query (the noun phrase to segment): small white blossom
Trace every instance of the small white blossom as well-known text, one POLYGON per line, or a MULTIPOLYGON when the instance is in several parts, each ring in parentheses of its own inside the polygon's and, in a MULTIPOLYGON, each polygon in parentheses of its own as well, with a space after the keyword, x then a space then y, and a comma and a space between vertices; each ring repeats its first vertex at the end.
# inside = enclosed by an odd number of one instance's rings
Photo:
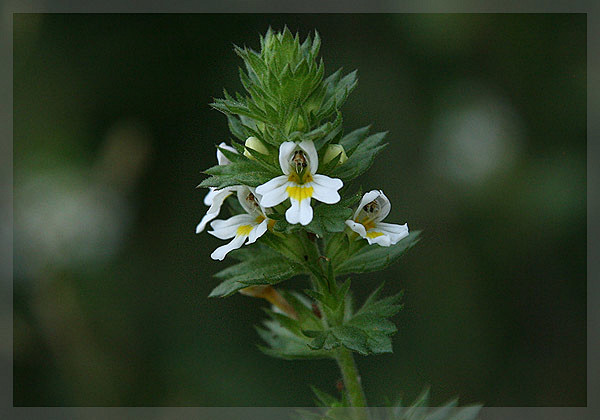
POLYGON ((215 220, 210 224, 213 230, 207 232, 220 239, 228 239, 233 238, 233 240, 227 244, 219 247, 211 254, 211 258, 218 260, 223 260, 230 251, 240 248, 244 243, 249 244, 253 243, 267 231, 269 220, 260 204, 258 196, 247 187, 239 187, 237 193, 238 200, 246 212, 245 214, 238 214, 226 220, 215 220))
MULTIPOLYGON (((218 189, 211 187, 204 199, 204 204, 210 207, 196 228, 196 233, 202 232, 207 224, 219 215, 222 205, 226 198, 233 194, 236 190, 237 187, 227 187, 222 189, 218 189)), ((227 165, 232 162, 217 148, 217 160, 219 165, 227 165)), ((219 144, 220 148, 236 153, 238 152, 232 147, 223 142, 219 144)))
POLYGON ((384 223, 380 222, 389 214, 391 207, 390 201, 381 190, 372 190, 364 195, 354 215, 353 220, 347 220, 346 223, 352 230, 367 240, 369 244, 377 244, 383 246, 387 246, 394 245, 409 234, 407 223, 403 225, 384 223))
POLYGON ((279 154, 279 162, 284 175, 279 176, 256 188, 256 192, 262 196, 261 204, 265 207, 273 207, 283 202, 289 198, 292 206, 285 213, 287 221, 291 224, 297 224, 308 225, 313 219, 313 210, 311 206, 311 198, 327 204, 335 204, 341 199, 337 191, 343 186, 343 182, 339 179, 317 174, 318 166, 318 157, 316 149, 312 141, 303 141, 299 143, 291 142, 285 142, 280 145, 279 154))

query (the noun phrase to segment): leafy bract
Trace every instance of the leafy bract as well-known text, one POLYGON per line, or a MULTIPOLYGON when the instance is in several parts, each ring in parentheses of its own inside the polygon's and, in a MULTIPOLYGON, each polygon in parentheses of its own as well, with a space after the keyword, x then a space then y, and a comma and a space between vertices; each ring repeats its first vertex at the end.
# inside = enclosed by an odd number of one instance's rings
POLYGON ((314 32, 314 38, 309 35, 304 42, 300 42, 298 35, 294 36, 287 27, 280 34, 269 30, 260 41, 260 52, 247 47, 235 47, 235 52, 243 61, 243 67, 239 71, 240 79, 247 95, 238 94, 234 97, 224 91, 224 99, 215 99, 211 106, 228 116, 229 127, 234 136, 242 141, 249 136, 255 136, 268 144, 276 146, 285 141, 314 140, 318 150, 325 144, 336 138, 341 131, 341 115, 338 111, 357 84, 356 71, 342 77, 341 69, 324 79, 324 66, 322 60, 318 59, 321 41, 318 33, 314 32))
POLYGON ((321 321, 313 309, 310 301, 306 298, 298 294, 282 291, 281 293, 294 309, 298 315, 298 319, 293 319, 284 315, 270 311, 266 312, 271 316, 261 326, 257 327, 259 334, 266 344, 266 346, 260 346, 261 350, 267 354, 276 357, 286 359, 311 359, 330 358, 336 356, 325 350, 318 350, 312 349, 309 345, 311 338, 302 333, 304 329, 314 329, 322 327, 321 321))
POLYGON ((323 204, 318 205, 314 208, 313 219, 306 227, 306 229, 318 235, 323 236, 327 232, 335 233, 336 232, 343 232, 346 227, 345 221, 351 218, 353 210, 347 207, 344 203, 340 202, 340 203, 331 205, 323 204))
POLYGON ((409 236, 403 239, 394 245, 387 247, 376 245, 367 245, 366 243, 355 253, 335 267, 335 273, 338 275, 353 273, 360 273, 378 271, 386 268, 400 258, 403 254, 420 240, 420 231, 414 231, 409 234, 409 236))
POLYGON ((235 254, 238 258, 242 258, 242 261, 219 272, 214 276, 225 280, 209 293, 209 297, 224 297, 229 296, 241 289, 254 285, 274 285, 297 275, 306 273, 303 267, 299 264, 292 262, 278 254, 268 249, 263 247, 259 253, 252 253, 239 250, 235 254))
POLYGON ((306 335, 313 337, 310 347, 316 350, 330 350, 342 345, 347 348, 363 355, 387 353, 392 353, 391 336, 397 331, 396 327, 388 318, 396 314, 403 306, 399 303, 403 293, 401 293, 379 300, 377 298, 381 289, 380 286, 366 301, 361 308, 346 321, 341 324, 323 330, 313 331, 305 331, 306 335))
POLYGON ((245 160, 233 162, 227 165, 215 165, 204 172, 212 176, 202 181, 199 186, 204 187, 224 188, 229 186, 244 185, 252 187, 256 187, 264 183, 281 174, 274 169, 268 169, 256 161, 251 161, 245 158, 245 160))
MULTIPOLYGON (((331 171, 331 175, 346 181, 353 179, 364 173, 369 169, 378 153, 386 147, 382 142, 387 133, 383 132, 369 136, 363 140, 359 140, 358 145, 348 154, 348 160, 331 171)), ((352 145, 360 136, 361 132, 353 136, 352 140, 348 140, 347 143, 352 145)))

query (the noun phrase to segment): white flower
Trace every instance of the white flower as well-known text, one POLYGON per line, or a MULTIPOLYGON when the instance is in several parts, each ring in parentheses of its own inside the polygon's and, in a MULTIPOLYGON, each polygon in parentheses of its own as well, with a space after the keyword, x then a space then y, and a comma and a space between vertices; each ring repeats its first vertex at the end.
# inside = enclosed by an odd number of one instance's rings
POLYGON ((239 187, 237 193, 238 200, 247 213, 236 215, 226 220, 216 220, 211 223, 212 231, 207 232, 220 239, 228 239, 233 238, 233 240, 227 244, 219 247, 211 254, 211 258, 218 260, 223 260, 228 253, 243 246, 245 241, 247 245, 254 242, 267 231, 269 219, 265 216, 265 210, 260 206, 259 199, 248 187, 239 187))
POLYGON ((401 225, 385 223, 380 222, 389 214, 391 207, 390 202, 381 190, 372 190, 364 195, 354 215, 353 220, 347 220, 346 223, 352 230, 367 240, 369 244, 378 244, 382 246, 387 246, 394 245, 409 234, 408 228, 407 224, 401 225))
POLYGON ((279 151, 279 162, 284 175, 279 176, 256 188, 256 192, 262 196, 261 204, 265 207, 274 207, 289 198, 292 206, 285 213, 288 223, 306 225, 310 223, 313 217, 313 210, 311 206, 311 198, 327 204, 333 204, 339 201, 340 197, 337 191, 343 186, 343 182, 339 179, 316 174, 318 167, 318 156, 313 141, 304 141, 299 143, 289 142, 281 143, 279 151))
MULTIPOLYGON (((210 206, 205 216, 201 220, 196 229, 196 233, 202 232, 207 224, 218 216, 223 203, 225 199, 235 192, 237 187, 227 187, 222 189, 218 189, 211 187, 204 199, 204 204, 210 206)), ((219 165, 227 165, 232 162, 217 148, 217 160, 219 165)), ((236 153, 238 152, 232 147, 223 142, 219 144, 220 148, 236 153)))

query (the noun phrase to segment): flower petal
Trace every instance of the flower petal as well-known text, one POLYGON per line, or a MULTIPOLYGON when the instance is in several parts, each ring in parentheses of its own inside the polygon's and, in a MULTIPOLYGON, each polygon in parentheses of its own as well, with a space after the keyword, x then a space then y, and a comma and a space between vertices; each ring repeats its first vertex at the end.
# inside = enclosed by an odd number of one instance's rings
POLYGON ((226 198, 230 196, 233 192, 233 188, 224 188, 219 190, 215 190, 212 198, 212 202, 210 207, 205 215, 197 226, 196 229, 196 233, 199 233, 203 231, 207 223, 211 221, 216 218, 219 214, 223 203, 226 198))
POLYGON ((249 235, 248 240, 246 244, 250 244, 253 243, 267 231, 268 223, 268 219, 264 219, 261 223, 256 225, 252 230, 249 235))
POLYGON ((345 222, 348 227, 352 230, 357 233, 363 238, 365 238, 367 233, 365 227, 360 223, 358 223, 352 220, 346 220, 345 222))
POLYGON ((217 189, 213 187, 210 187, 209 191, 206 195, 204 199, 204 204, 207 206, 211 206, 213 202, 214 196, 216 195, 217 189))
POLYGON ((256 188, 256 192, 261 196, 260 203, 263 207, 272 207, 281 203, 288 197, 286 190, 288 184, 287 175, 281 175, 256 188))
POLYGON ((237 235, 232 241, 225 245, 219 247, 211 254, 211 258, 215 260, 223 260, 228 253, 233 250, 240 248, 243 244, 247 237, 246 235, 237 235))
POLYGON ((300 219, 300 201, 295 199, 290 199, 291 205, 291 207, 287 209, 286 213, 285 214, 287 222, 291 224, 295 224, 299 223, 300 219))
POLYGON ((373 229, 379 231, 385 235, 389 236, 391 245, 395 244, 409 235, 409 230, 407 224, 401 225, 395 224, 381 223, 377 223, 373 229))
POLYGON ((258 199, 253 188, 248 187, 244 186, 238 187, 237 196, 238 200, 243 209, 249 214, 254 216, 262 214, 262 210, 260 207, 258 199))
POLYGON ((382 190, 379 190, 380 195, 377 199, 377 203, 378 202, 380 206, 380 210, 374 221, 377 222, 385 219, 389 214, 391 209, 391 205, 390 201, 385 195, 382 190))
POLYGON ((358 217, 360 212, 363 208, 366 205, 370 203, 376 199, 380 195, 379 190, 372 190, 364 194, 358 207, 354 215, 354 217, 355 221, 358 217))
POLYGON ((319 163, 318 156, 316 149, 312 140, 304 140, 297 145, 306 153, 311 173, 314 174, 317 172, 319 163))
POLYGON ((293 224, 299 224, 305 225, 309 224, 312 220, 313 216, 313 210, 310 204, 310 198, 306 198, 302 200, 299 200, 290 198, 291 206, 285 213, 288 223, 293 224))
POLYGON ((279 151, 279 158, 280 166, 282 170, 285 175, 289 175, 291 171, 290 165, 290 161, 293 153, 296 148, 296 143, 287 141, 281 144, 279 151))
POLYGON ((391 207, 390 201, 381 190, 372 190, 365 194, 361 200, 360 204, 354 215, 354 219, 362 221, 368 219, 374 222, 378 222, 384 219, 389 214, 391 207), (374 200, 377 204, 376 210, 368 212, 363 208, 374 200))
POLYGON ((300 201, 299 206, 300 206, 299 217, 300 224, 304 226, 309 224, 313 218, 313 210, 311 206, 311 201, 309 197, 300 201))
POLYGON ((213 231, 209 231, 208 233, 220 239, 228 239, 236 235, 237 230, 239 226, 253 224, 255 221, 255 217, 247 214, 240 214, 232 217, 226 220, 216 220, 211 223, 211 227, 213 228, 213 231))
POLYGON ((388 247, 391 245, 391 238, 387 235, 381 232, 376 232, 376 231, 372 229, 367 232, 367 236, 366 238, 368 242, 370 245, 375 244, 377 244, 381 246, 388 247))
POLYGON ((329 176, 316 174, 313 177, 312 185, 314 190, 313 193, 313 198, 327 204, 333 204, 340 201, 340 196, 338 190, 343 187, 343 183, 340 179, 327 177, 329 176))

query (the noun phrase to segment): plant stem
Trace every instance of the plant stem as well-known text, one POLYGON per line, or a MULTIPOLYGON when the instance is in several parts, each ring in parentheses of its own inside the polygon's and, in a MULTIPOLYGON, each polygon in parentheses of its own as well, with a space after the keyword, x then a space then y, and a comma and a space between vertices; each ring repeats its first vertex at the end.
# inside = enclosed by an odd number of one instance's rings
POLYGON ((360 376, 351 351, 344 347, 340 347, 338 350, 336 359, 342 374, 345 387, 347 391, 351 406, 356 407, 367 407, 366 398, 361 383, 360 376))
MULTIPOLYGON (((346 389, 351 407, 367 407, 367 401, 362 387, 359 373, 353 356, 351 351, 345 347, 341 346, 336 350, 336 360, 342 374, 345 389, 346 389)), ((308 240, 307 248, 310 249, 311 256, 309 257, 316 266, 321 267, 319 259, 321 254, 318 244, 314 240, 312 246, 308 240)), ((337 325, 343 324, 344 312, 340 313, 339 316, 332 315, 331 319, 327 319, 326 315, 327 311, 323 311, 323 320, 326 325, 330 323, 337 325)), ((327 279, 329 287, 337 288, 335 277, 330 271, 328 274, 322 273, 327 279)), ((357 419, 363 420, 367 420, 369 417, 366 410, 357 410, 357 419)), ((311 276, 313 288, 317 286, 319 280, 316 276, 311 276)), ((341 307, 345 307, 344 302, 341 307)))

